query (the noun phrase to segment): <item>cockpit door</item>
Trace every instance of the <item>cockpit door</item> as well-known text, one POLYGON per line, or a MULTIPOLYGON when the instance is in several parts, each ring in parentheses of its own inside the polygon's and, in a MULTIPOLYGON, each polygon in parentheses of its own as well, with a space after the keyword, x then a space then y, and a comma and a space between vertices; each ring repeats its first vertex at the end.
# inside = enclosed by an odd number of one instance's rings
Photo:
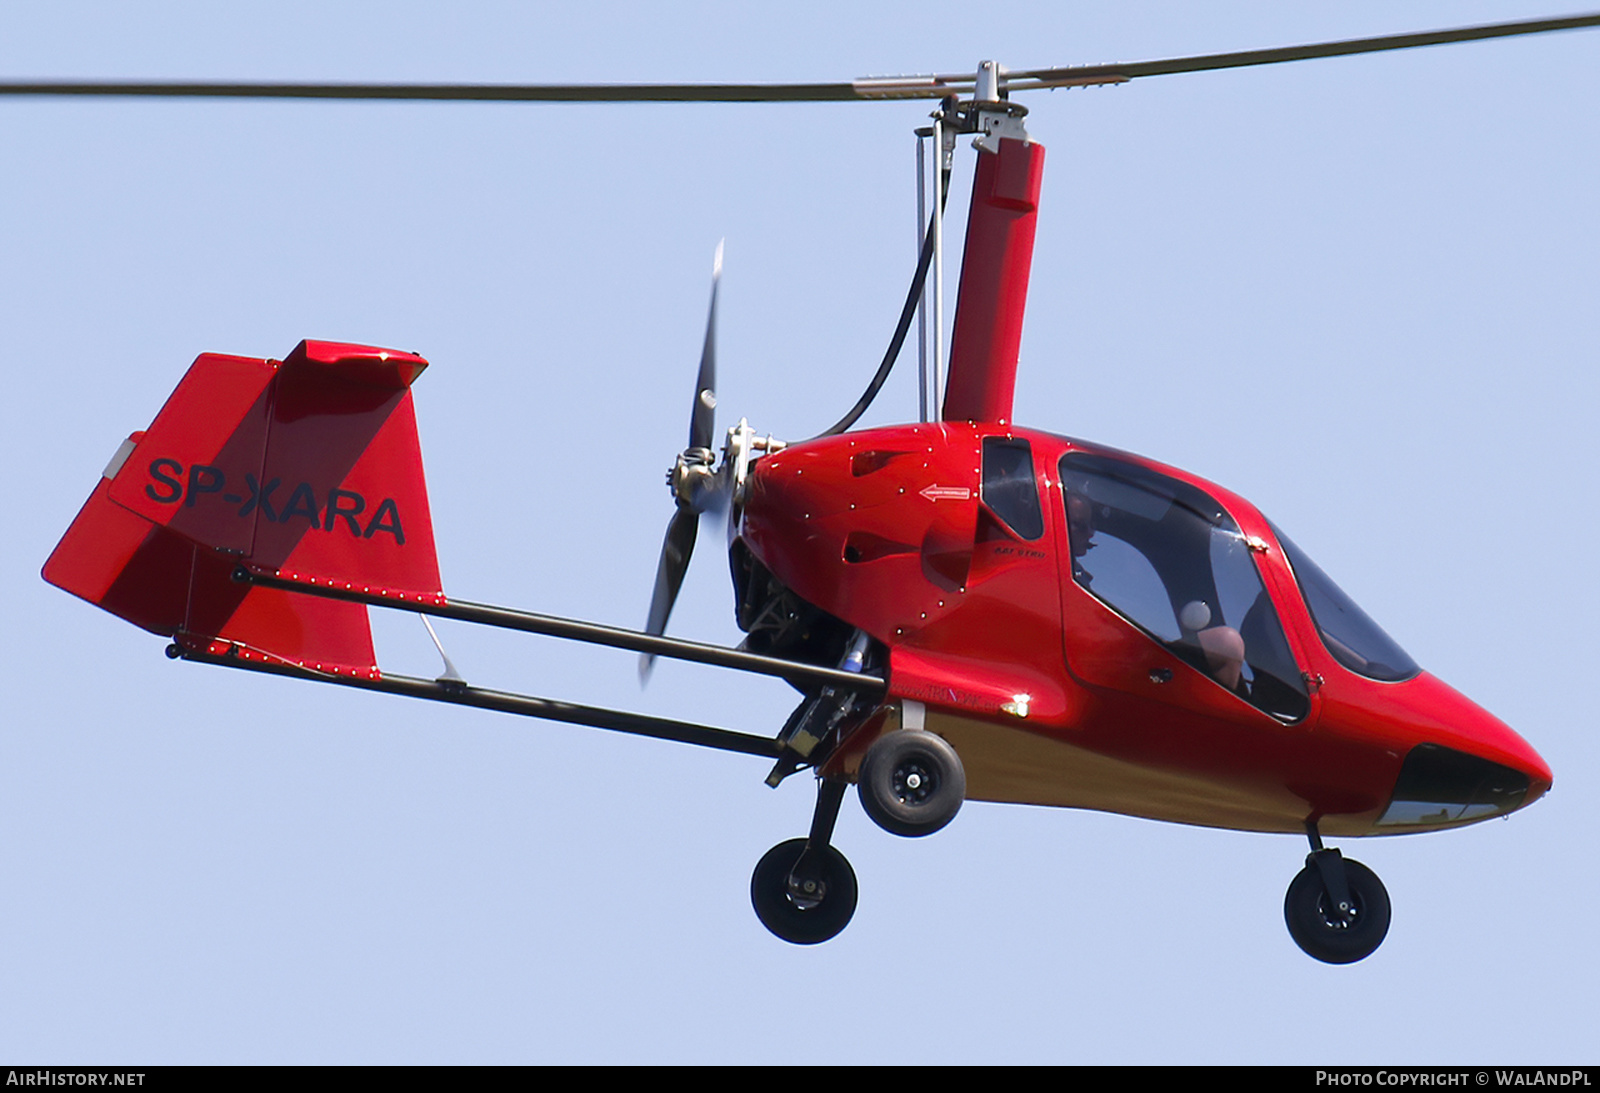
POLYGON ((1313 719, 1313 699, 1256 558, 1268 545, 1245 534, 1230 514, 1204 491, 1130 461, 1075 450, 1061 459, 1059 505, 1054 517, 1058 531, 1064 650, 1070 671, 1083 682, 1238 721, 1309 725, 1313 719))

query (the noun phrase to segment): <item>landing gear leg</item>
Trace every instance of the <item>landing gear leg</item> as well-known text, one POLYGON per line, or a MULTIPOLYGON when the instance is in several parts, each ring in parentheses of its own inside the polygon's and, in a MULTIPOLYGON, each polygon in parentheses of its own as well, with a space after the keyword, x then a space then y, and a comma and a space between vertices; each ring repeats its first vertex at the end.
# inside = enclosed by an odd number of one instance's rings
POLYGON ((751 901, 759 919, 775 936, 795 944, 815 944, 831 939, 844 929, 856 909, 858 890, 853 870, 844 856, 829 844, 846 788, 844 781, 825 778, 818 781, 818 795, 809 837, 782 842, 767 852, 756 865, 751 882, 751 901))
POLYGON ((1301 872, 1292 881, 1285 898, 1285 922, 1294 941, 1310 956, 1325 963, 1342 964, 1363 960, 1379 947, 1389 928, 1391 911, 1388 893, 1377 876, 1361 863, 1343 858, 1337 849, 1324 848, 1315 823, 1306 824, 1312 849, 1301 872))

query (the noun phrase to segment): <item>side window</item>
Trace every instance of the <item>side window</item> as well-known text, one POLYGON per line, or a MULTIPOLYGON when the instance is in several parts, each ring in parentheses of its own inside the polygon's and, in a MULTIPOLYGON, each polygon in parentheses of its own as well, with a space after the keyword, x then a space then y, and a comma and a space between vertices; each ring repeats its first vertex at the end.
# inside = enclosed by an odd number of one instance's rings
POLYGON ((1091 569, 1075 560, 1074 574, 1080 584, 1163 643, 1175 642, 1181 639, 1182 633, 1164 584, 1149 559, 1130 543, 1108 533, 1096 535, 1091 544, 1095 552, 1091 569))
POLYGON ((1038 486, 1034 473, 1031 446, 1024 439, 993 436, 984 438, 982 444, 982 476, 981 499, 986 506, 1024 540, 1038 540, 1044 533, 1044 524, 1038 486))
POLYGON ((1205 492, 1133 464, 1085 453, 1070 453, 1060 462, 1074 582, 1219 684, 1279 720, 1296 721, 1310 710, 1305 685, 1248 546, 1235 521, 1205 492))

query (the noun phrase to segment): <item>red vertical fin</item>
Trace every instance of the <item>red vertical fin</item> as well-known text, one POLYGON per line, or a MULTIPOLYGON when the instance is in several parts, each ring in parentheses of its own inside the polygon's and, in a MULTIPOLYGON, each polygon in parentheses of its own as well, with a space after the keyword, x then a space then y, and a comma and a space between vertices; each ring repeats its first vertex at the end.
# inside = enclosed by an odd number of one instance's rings
POLYGON ((238 565, 384 591, 405 598, 442 597, 409 383, 427 366, 420 356, 362 346, 305 341, 282 362, 206 354, 197 359, 150 427, 129 437, 44 568, 45 579, 142 627, 213 652, 281 660, 332 672, 377 673, 365 607, 235 583, 230 576, 238 565))
POLYGON ((980 151, 969 215, 942 418, 947 421, 1010 422, 1033 248, 1045 150, 1041 144, 1003 138, 996 153, 980 151))

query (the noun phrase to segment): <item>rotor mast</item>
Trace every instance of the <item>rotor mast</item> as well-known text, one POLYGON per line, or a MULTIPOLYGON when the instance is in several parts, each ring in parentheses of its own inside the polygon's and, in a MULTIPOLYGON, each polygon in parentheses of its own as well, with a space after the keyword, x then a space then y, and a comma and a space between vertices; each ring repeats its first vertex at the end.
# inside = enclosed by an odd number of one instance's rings
POLYGON ((972 101, 964 104, 947 103, 937 116, 942 125, 955 131, 974 133, 978 157, 969 212, 942 415, 945 421, 1009 422, 1012 416, 1015 382, 1035 237, 1045 149, 1030 139, 1022 122, 1027 109, 1006 99, 1001 65, 987 60, 979 66, 972 101))

